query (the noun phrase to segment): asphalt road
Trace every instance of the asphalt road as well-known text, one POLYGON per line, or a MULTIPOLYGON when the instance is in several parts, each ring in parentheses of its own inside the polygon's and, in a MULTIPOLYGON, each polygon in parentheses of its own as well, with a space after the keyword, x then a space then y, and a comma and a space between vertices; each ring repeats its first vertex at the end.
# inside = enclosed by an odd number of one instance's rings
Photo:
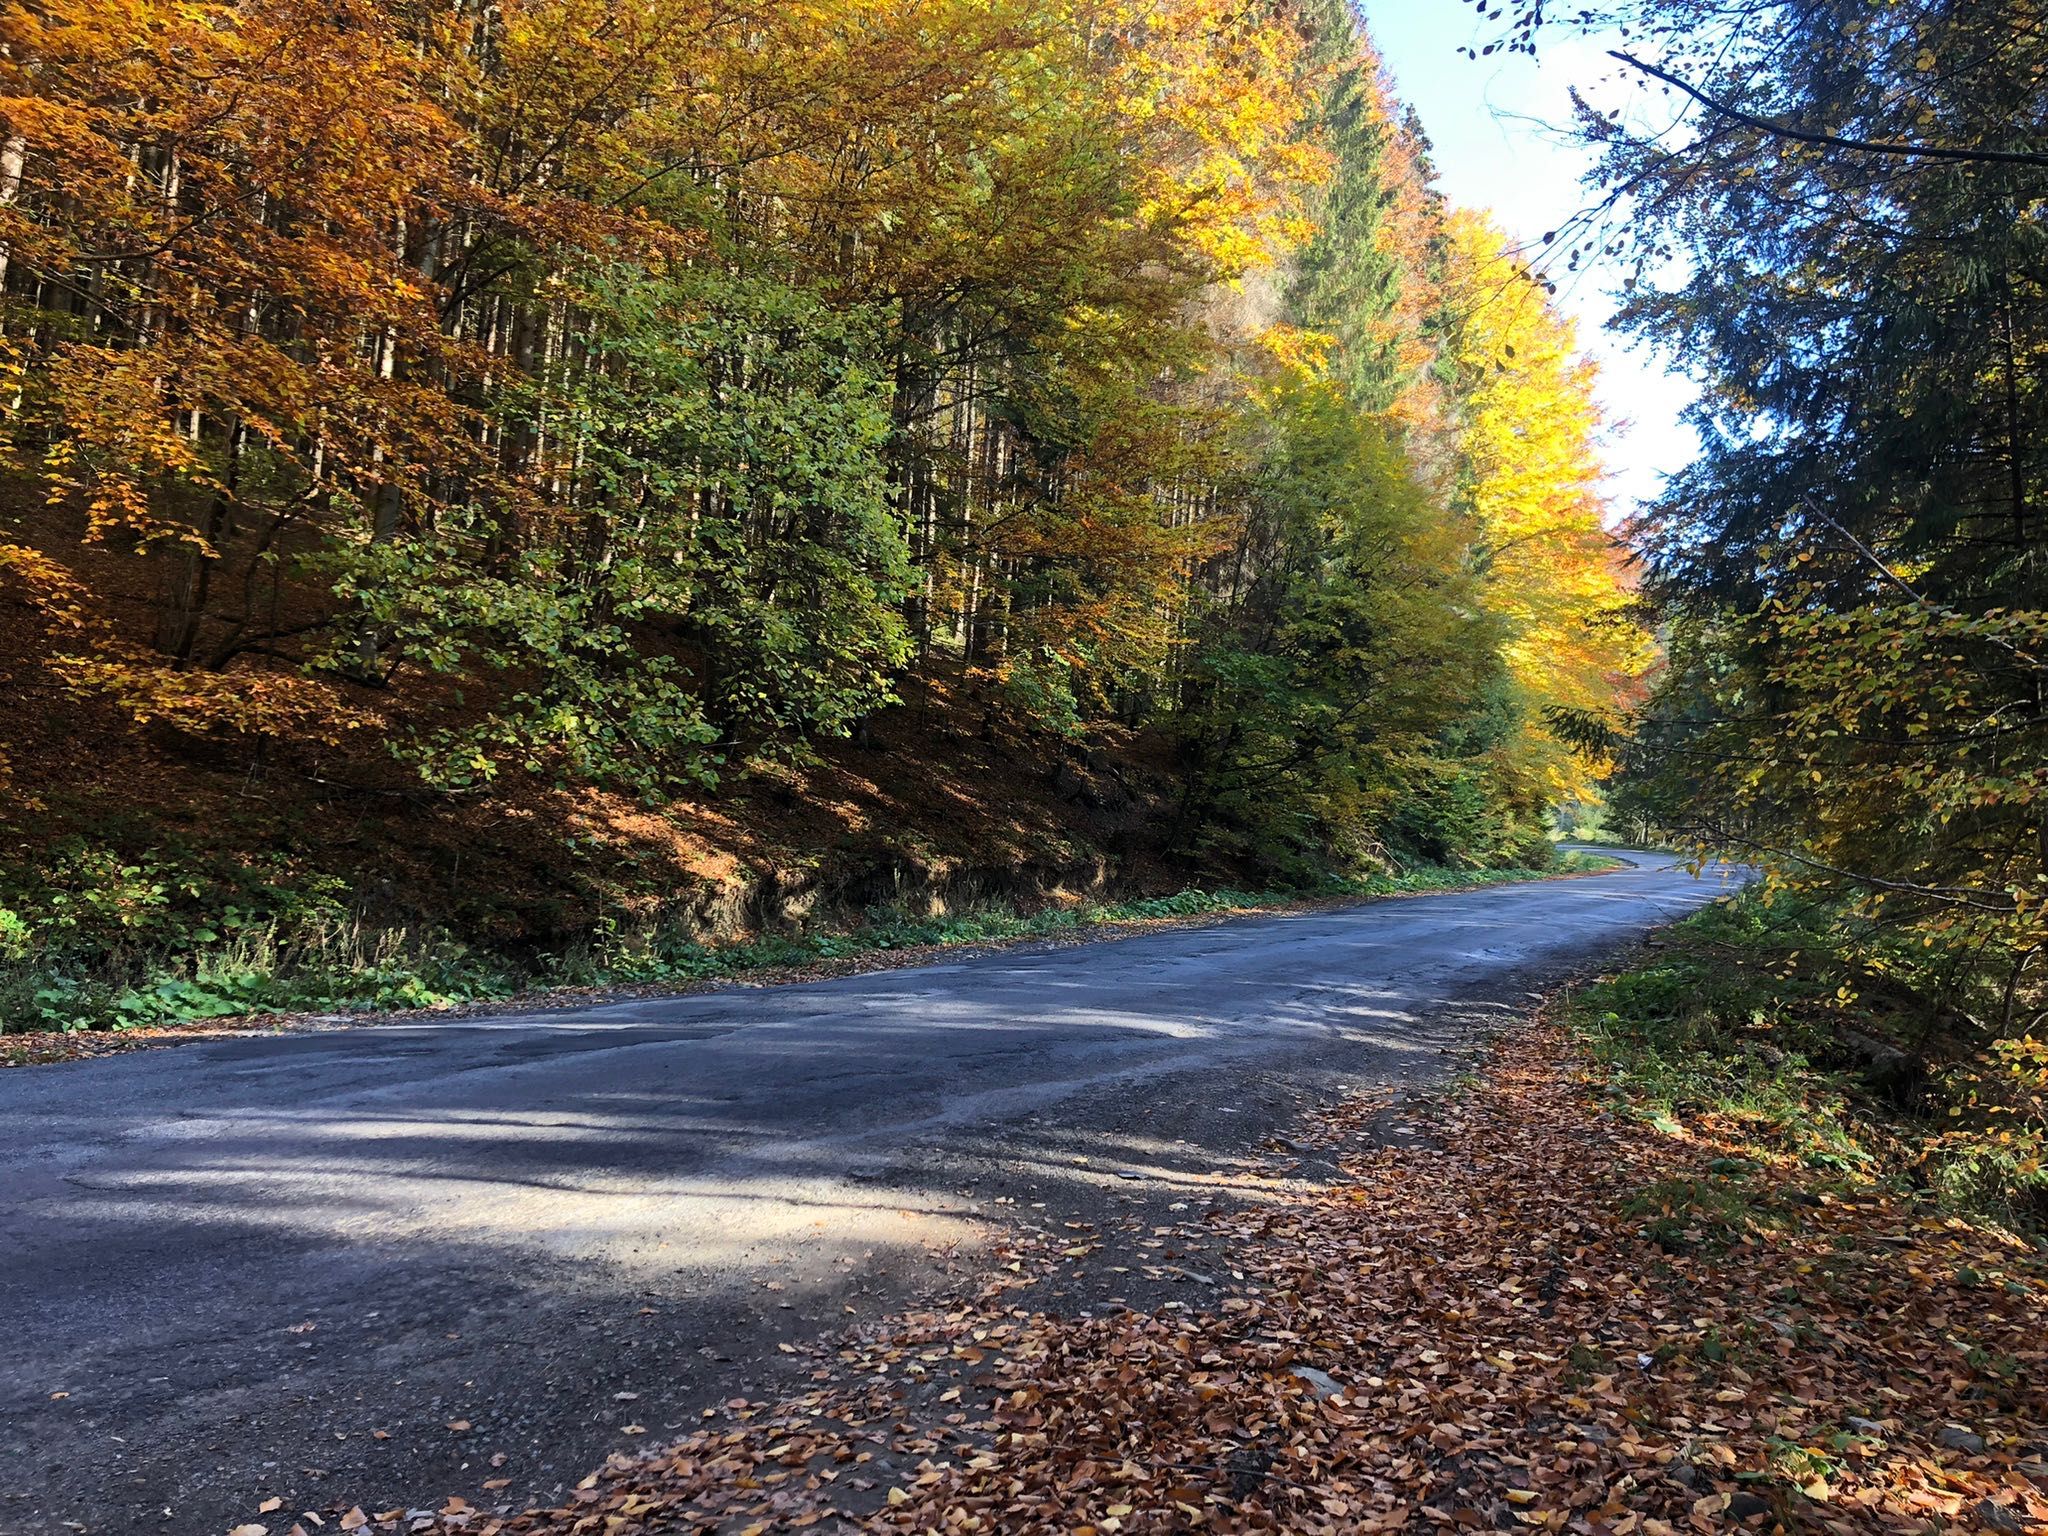
POLYGON ((616 1450, 684 1426, 710 1397, 795 1380, 774 1344, 873 1316, 968 1269, 992 1226, 1213 1189, 1308 1098, 1360 1085, 1425 1083, 1473 1039, 1473 1020, 1524 1002, 1531 988, 1707 901, 1721 888, 1645 855, 1610 875, 1241 920, 1064 948, 1012 949, 848 979, 548 1012, 253 1037, 0 1073, 0 1533, 220 1532, 275 1494, 296 1509, 433 1503, 505 1477, 504 1500, 544 1498, 616 1450))

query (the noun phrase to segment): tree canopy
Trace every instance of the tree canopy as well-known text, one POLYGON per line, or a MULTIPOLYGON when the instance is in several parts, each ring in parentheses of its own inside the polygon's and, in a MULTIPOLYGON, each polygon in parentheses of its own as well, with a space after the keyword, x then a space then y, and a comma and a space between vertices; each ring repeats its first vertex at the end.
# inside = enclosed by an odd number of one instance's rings
POLYGON ((494 0, 430 12, 392 0, 49 3, 10 15, 0 61, 0 331, 10 507, 0 578, 38 616, 40 696, 109 700, 136 726, 212 743, 380 741, 434 790, 478 793, 512 775, 624 785, 654 800, 714 784, 735 759, 848 732, 891 701, 906 669, 955 664, 992 680, 1033 727, 1080 738, 1108 720, 1169 736, 1187 776, 1181 846, 1254 848, 1278 858, 1503 857, 1600 766, 1548 728, 1547 711, 1595 704, 1642 665, 1604 533, 1586 363, 1501 236, 1434 190, 1425 140, 1345 7, 1207 0, 869 0, 826 6, 671 0, 623 9, 575 0, 494 0))
POLYGON ((1906 985, 1953 1034, 2004 1042, 2041 1067, 2039 976, 2048 863, 2043 562, 2048 484, 2048 269, 2047 40, 2038 6, 2001 0, 1911 0, 1879 8, 1824 0, 1736 8, 1704 0, 1625 1, 1566 18, 1516 6, 1502 43, 1539 52, 1560 28, 1628 38, 1613 63, 1641 92, 1637 107, 1582 108, 1580 134, 1599 151, 1598 200, 1560 244, 1581 259, 1598 246, 1633 273, 1621 321, 1699 379, 1702 451, 1636 529, 1670 657, 1631 747, 1624 795, 1644 814, 1711 850, 1761 864, 1772 896, 1827 904, 1866 984, 1906 985))

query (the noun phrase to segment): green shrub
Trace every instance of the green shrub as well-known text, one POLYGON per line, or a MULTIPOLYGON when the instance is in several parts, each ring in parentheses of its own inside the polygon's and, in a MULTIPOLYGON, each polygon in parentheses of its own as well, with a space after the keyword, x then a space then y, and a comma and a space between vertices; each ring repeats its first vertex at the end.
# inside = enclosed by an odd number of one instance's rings
POLYGON ((2048 1227, 2048 1173, 2043 1170, 2041 1116, 2026 1097, 2029 1052, 2014 1048, 1974 1069, 1935 1074, 1907 1102, 1879 1089, 1869 1068, 1843 1047, 1844 1033, 1883 1034, 1853 977, 1846 976, 1828 946, 1829 918, 1824 912, 1778 908, 1746 895, 1708 909, 1667 932, 1659 951, 1639 965, 1578 995, 1571 1015, 1619 1106, 1650 1123, 1673 1132, 1710 1115, 1732 1124, 1759 1147, 1846 1178, 1885 1178, 1920 1188, 1946 1204, 2026 1228, 2048 1227))

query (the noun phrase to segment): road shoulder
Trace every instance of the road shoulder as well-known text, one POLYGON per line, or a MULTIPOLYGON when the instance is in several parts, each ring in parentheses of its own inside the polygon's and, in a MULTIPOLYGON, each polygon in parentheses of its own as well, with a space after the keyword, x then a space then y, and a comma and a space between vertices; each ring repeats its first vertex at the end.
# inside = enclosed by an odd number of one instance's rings
POLYGON ((1127 1533, 1205 1526, 1312 1531, 1531 1527, 1651 1535, 1775 1526, 1862 1532, 1951 1527, 2016 1531, 2048 1516, 2048 1449, 2039 1442, 2040 1321, 2048 1298, 2038 1260, 1985 1233, 1923 1218, 1911 1201, 1877 1188, 1849 1192, 1799 1165, 1744 1167, 1763 1218, 1712 1240, 1660 1225, 1645 1193, 1730 1179, 1732 1148, 1707 1135, 1674 1137, 1612 1111, 1555 1017, 1528 1008, 1453 1093, 1441 1075, 1406 1092, 1336 1092, 1260 1138, 1265 1154, 1166 1204, 1011 1226, 967 1285, 835 1341, 795 1347, 793 1381, 712 1402, 695 1432, 651 1452, 614 1457, 554 1508, 502 1512, 458 1496, 431 1509, 347 1512, 357 1528, 563 1536, 582 1531, 1021 1528, 1127 1533), (1928 1346, 1953 1335, 1954 1359, 1928 1346))

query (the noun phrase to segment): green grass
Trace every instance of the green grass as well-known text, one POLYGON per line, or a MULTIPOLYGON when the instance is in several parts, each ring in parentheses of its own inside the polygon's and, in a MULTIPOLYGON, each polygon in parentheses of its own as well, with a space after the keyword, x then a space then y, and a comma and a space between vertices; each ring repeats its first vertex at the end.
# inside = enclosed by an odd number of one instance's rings
POLYGON ((716 979, 760 970, 873 952, 1008 942, 1136 921, 1227 915, 1321 897, 1364 898, 1483 887, 1613 866, 1612 860, 1578 861, 1571 855, 1554 871, 1420 869, 1396 876, 1332 880, 1308 887, 1284 887, 1253 891, 1234 889, 1188 889, 1171 895, 1046 909, 1031 914, 997 905, 937 918, 882 912, 846 929, 768 936, 716 945, 665 941, 659 931, 633 939, 619 938, 559 964, 557 977, 580 985, 609 982, 716 979))
POLYGON ((1623 1206, 1625 1214, 1643 1221, 1646 1235, 1668 1251, 1724 1254, 1756 1232, 1784 1225, 1784 1214, 1749 1183, 1747 1173, 1716 1172, 1704 1177, 1663 1179, 1633 1194, 1623 1206))
POLYGON ((706 944, 660 923, 629 928, 610 921, 576 944, 517 963, 429 928, 373 927, 349 912, 333 889, 274 888, 196 913, 179 896, 178 874, 139 866, 95 866, 44 905, 40 921, 1 905, 12 926, 0 926, 0 1031, 108 1029, 208 1020, 262 1012, 368 1012, 496 1000, 547 987, 680 983, 721 979, 864 954, 1053 937, 1124 922, 1222 915, 1318 897, 1371 897, 1472 888, 1612 867, 1615 861, 1573 854, 1552 870, 1415 870, 1403 874, 1265 890, 1191 889, 1164 896, 1025 911, 994 905, 935 918, 882 908, 847 924, 706 944))
POLYGON ((1794 1155, 1817 1166, 1858 1167, 1871 1163, 1872 1127, 1853 1073, 1817 1065, 1832 1045, 1832 1023, 1816 1010, 1830 989, 1826 977, 1774 972, 1773 960, 1811 946, 1813 934, 1778 926, 1752 902, 1717 904, 1668 932, 1663 949, 1645 964, 1584 991, 1576 1001, 1573 1019, 1606 1074, 1611 1094, 1631 1112, 1667 1130, 1709 1113, 1746 1128, 1762 1147, 1794 1155))
MULTIPOLYGON (((1903 1106, 1880 1091, 1843 1041, 1846 1031, 1883 1035, 1830 957, 1825 914, 1773 911, 1746 896, 1709 908, 1668 931, 1644 963, 1577 994, 1570 1020, 1600 1069, 1613 1107, 1668 1133, 1683 1133, 1710 1119, 1764 1156, 1788 1158, 1846 1184, 1882 1181, 1974 1216, 1987 1216, 2017 1229, 2040 1229, 2048 1209, 2048 1174, 2040 1167, 2038 1139, 2009 1134, 1957 1135, 1957 1123, 1969 1108, 1960 1094, 1946 1095, 1940 1074, 1930 1076, 1918 1098, 1903 1106)), ((1723 1249, 1764 1212, 1739 1178, 1717 1178, 1701 1189, 1644 1191, 1633 1214, 1647 1218, 1652 1237, 1723 1249)))

